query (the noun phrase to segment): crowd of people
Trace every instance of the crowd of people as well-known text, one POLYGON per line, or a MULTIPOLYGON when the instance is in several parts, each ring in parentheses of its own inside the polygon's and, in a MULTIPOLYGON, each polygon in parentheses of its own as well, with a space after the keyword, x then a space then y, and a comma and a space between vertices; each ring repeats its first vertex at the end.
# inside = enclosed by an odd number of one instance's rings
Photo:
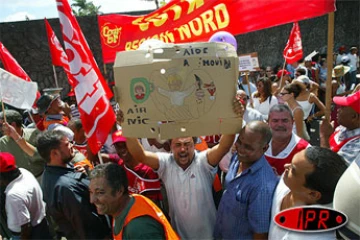
POLYGON ((343 46, 335 59, 332 84, 332 119, 323 119, 320 125, 319 146, 312 146, 309 142, 311 134, 309 124, 325 114, 326 59, 318 54, 311 59, 306 59, 277 70, 267 67, 251 73, 249 77, 239 74, 239 89, 234 95, 233 110, 243 121, 238 123, 241 129, 238 133, 213 136, 190 136, 166 140, 124 137, 121 128, 124 118, 120 105, 114 104, 117 120, 106 142, 98 154, 94 154, 90 151, 74 98, 74 92, 68 93, 69 103, 63 101, 58 92, 44 93, 37 101, 37 108, 24 113, 16 109, 3 109, 0 113, 0 168, 1 203, 0 226, 2 238, 25 239, 160 239, 328 239, 360 237, 360 199, 348 197, 352 193, 343 188, 356 187, 356 182, 351 186, 343 183, 350 178, 360 179, 348 169, 360 168, 360 97, 359 58, 355 47, 350 48, 349 54, 343 46), (349 216, 349 224, 337 231, 310 233, 293 232, 278 226, 273 220, 276 214, 286 209, 305 205, 337 207, 349 216), (341 201, 349 201, 344 208, 341 201))

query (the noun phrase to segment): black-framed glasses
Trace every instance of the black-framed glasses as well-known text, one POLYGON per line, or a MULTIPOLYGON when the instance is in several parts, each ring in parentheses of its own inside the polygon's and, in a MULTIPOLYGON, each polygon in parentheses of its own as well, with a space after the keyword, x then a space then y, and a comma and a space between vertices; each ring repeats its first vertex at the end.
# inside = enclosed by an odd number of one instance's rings
POLYGON ((280 96, 283 96, 287 94, 291 94, 287 92, 285 93, 279 93, 280 96))

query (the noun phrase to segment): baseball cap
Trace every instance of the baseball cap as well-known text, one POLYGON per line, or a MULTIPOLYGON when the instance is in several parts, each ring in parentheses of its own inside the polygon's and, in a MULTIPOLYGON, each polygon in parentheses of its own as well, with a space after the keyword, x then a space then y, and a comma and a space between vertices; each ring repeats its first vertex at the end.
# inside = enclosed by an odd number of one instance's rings
POLYGON ((285 76, 286 75, 291 75, 289 74, 291 73, 286 70, 279 70, 277 73, 277 77, 280 78, 281 78, 281 75, 285 76))
POLYGON ((126 142, 126 138, 123 136, 122 131, 123 130, 118 130, 112 134, 112 138, 113 144, 117 143, 118 142, 126 142))
POLYGON ((340 106, 348 106, 352 108, 358 113, 360 113, 360 91, 357 91, 356 93, 346 96, 337 96, 333 98, 334 103, 340 106))
POLYGON ((16 169, 16 164, 15 159, 13 155, 7 152, 1 152, 0 155, 0 173, 8 172, 12 171, 16 169))

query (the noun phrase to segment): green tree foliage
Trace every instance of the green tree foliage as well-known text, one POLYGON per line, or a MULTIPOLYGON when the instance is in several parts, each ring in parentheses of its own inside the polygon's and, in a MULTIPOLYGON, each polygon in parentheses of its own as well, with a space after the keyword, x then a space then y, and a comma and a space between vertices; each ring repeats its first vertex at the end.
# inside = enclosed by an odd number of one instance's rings
POLYGON ((88 0, 75 0, 73 4, 71 4, 72 9, 74 14, 77 16, 97 15, 102 13, 98 10, 102 7, 100 6, 95 6, 92 1, 88 2, 86 1, 88 0))

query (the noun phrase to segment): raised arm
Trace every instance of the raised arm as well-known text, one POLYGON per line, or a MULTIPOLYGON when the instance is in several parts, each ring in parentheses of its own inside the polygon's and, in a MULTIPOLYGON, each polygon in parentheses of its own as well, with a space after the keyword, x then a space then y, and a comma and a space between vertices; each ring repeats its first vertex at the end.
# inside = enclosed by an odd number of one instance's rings
POLYGON ((126 140, 127 148, 133 158, 142 163, 147 165, 156 171, 159 167, 159 159, 156 153, 145 151, 138 140, 138 139, 135 138, 131 138, 127 137, 126 140))
POLYGON ((218 164, 225 155, 227 153, 228 153, 232 146, 235 138, 235 137, 234 133, 233 135, 222 135, 220 139, 219 144, 208 150, 207 155, 208 163, 213 166, 219 165, 218 164))

